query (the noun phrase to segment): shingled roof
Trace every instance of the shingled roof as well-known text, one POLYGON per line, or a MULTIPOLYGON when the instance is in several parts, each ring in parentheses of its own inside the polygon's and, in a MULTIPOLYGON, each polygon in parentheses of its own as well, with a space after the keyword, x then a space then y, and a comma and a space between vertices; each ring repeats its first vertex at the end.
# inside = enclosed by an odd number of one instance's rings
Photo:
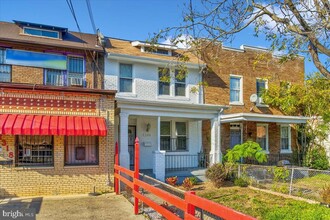
POLYGON ((103 51, 103 47, 97 46, 97 34, 91 34, 83 33, 68 31, 63 33, 62 39, 56 39, 32 36, 21 34, 20 28, 19 24, 12 23, 8 22, 0 22, 0 41, 7 41, 21 43, 27 43, 39 45, 43 45, 59 47, 67 48, 80 49, 90 50, 103 51))

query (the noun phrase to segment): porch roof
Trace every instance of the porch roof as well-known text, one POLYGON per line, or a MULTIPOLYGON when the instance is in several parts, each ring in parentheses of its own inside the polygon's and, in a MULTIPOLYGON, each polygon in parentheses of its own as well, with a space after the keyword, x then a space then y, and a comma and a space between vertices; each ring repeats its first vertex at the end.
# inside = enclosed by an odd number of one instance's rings
POLYGON ((226 123, 244 121, 268 122, 280 123, 293 124, 299 124, 306 123, 309 118, 308 117, 294 116, 274 115, 266 114, 246 113, 235 113, 233 114, 227 114, 221 115, 221 123, 226 123))
POLYGON ((151 101, 141 100, 126 98, 116 98, 117 103, 117 107, 120 108, 120 113, 127 113, 130 115, 153 116, 170 117, 190 118, 197 119, 212 119, 218 116, 221 111, 228 108, 228 106, 213 105, 205 104, 197 104, 177 102, 159 101, 151 101))

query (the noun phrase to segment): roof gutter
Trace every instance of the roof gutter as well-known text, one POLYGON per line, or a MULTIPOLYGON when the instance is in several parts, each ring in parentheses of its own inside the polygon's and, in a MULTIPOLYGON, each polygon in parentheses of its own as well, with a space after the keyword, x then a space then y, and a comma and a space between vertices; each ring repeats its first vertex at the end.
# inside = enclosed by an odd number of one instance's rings
POLYGON ((144 63, 160 65, 165 65, 172 62, 172 63, 177 64, 183 64, 188 68, 195 69, 199 69, 207 66, 205 65, 207 64, 200 64, 192 63, 186 62, 188 63, 183 62, 179 62, 174 59, 172 60, 159 59, 155 58, 143 57, 135 56, 124 54, 119 54, 107 52, 107 58, 110 59, 118 59, 127 61, 144 63))

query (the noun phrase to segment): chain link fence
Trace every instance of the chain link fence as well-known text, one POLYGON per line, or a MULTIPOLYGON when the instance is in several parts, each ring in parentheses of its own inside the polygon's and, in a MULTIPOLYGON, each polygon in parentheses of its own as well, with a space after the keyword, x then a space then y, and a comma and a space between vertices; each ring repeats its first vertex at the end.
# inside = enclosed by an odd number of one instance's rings
POLYGON ((247 178, 250 182, 252 186, 262 189, 265 189, 285 194, 296 196, 307 199, 316 200, 314 201, 322 202, 321 193, 325 186, 330 186, 330 170, 319 170, 297 167, 284 167, 268 166, 256 165, 242 164, 238 165, 237 172, 237 177, 247 178))

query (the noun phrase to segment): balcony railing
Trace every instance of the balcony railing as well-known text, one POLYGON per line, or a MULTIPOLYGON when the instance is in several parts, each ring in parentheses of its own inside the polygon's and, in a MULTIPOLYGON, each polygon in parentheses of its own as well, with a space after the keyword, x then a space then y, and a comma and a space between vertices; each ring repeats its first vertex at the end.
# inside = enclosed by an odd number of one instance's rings
POLYGON ((185 170, 188 168, 206 168, 209 166, 210 160, 209 154, 201 153, 197 153, 199 154, 187 154, 181 155, 183 154, 173 155, 166 155, 165 158, 165 168, 168 170, 185 170))
POLYGON ((170 151, 188 151, 188 138, 184 137, 171 138, 169 137, 161 137, 160 140, 160 144, 161 150, 170 151))

